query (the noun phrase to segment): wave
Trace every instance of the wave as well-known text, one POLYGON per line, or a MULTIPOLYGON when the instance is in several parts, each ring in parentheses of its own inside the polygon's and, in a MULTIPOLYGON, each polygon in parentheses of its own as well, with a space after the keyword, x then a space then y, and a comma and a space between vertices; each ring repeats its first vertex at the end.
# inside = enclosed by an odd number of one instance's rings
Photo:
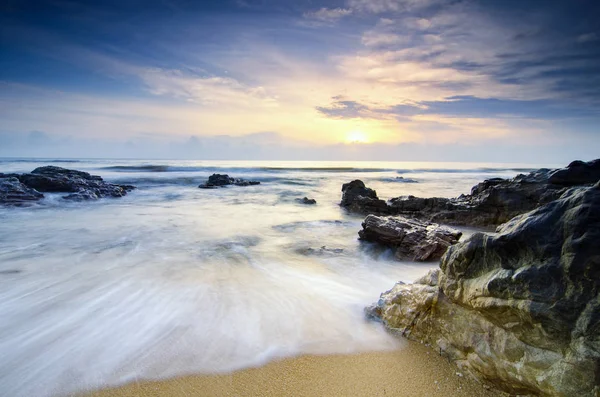
POLYGON ((510 172, 529 173, 537 170, 539 168, 484 168, 462 169, 433 168, 418 168, 416 169, 400 169, 395 171, 399 174, 416 173, 487 173, 510 172))
MULTIPOLYGON (((190 185, 196 186, 207 181, 207 177, 203 176, 133 176, 129 177, 125 175, 121 177, 105 178, 112 183, 137 186, 146 185, 160 186, 179 185, 185 186, 190 185)), ((261 182, 263 184, 274 184, 296 186, 315 186, 318 182, 309 180, 295 179, 287 177, 262 177, 258 176, 256 177, 245 175, 243 179, 257 181, 261 182)))
POLYGON ((123 165, 102 167, 98 170, 103 170, 119 172, 211 172, 220 173, 237 172, 241 173, 256 172, 260 172, 273 173, 287 171, 312 172, 384 172, 395 171, 395 169, 373 168, 339 167, 247 167, 227 167, 205 166, 179 166, 159 165, 150 164, 148 165, 135 165, 129 166, 123 165))
POLYGON ((99 169, 105 170, 109 170, 119 172, 128 172, 132 171, 143 172, 168 172, 172 167, 165 165, 140 165, 136 166, 113 166, 103 167, 99 169))
POLYGON ((0 158, 0 162, 7 163, 79 163, 86 162, 82 160, 68 159, 45 159, 37 158, 25 159, 19 158, 21 159, 7 158, 0 158))

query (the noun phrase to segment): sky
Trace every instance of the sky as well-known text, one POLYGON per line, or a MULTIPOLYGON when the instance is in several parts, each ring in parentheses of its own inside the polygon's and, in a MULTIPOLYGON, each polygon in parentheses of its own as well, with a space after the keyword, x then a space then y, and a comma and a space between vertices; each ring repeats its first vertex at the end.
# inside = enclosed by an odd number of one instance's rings
POLYGON ((165 0, 50 1, 4 0, 0 6, 0 157, 87 157, 269 160, 493 161, 498 162, 561 163, 600 157, 600 2, 593 0, 295 0, 231 0, 211 1, 165 0))

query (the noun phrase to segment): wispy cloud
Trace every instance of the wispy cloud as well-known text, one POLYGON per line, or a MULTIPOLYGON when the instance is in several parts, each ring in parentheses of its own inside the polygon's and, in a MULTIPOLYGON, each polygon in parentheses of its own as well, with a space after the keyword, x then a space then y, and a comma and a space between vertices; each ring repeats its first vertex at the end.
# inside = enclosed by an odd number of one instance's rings
POLYGON ((344 17, 352 14, 352 10, 345 8, 334 8, 330 9, 323 7, 316 11, 310 11, 304 13, 304 17, 307 18, 325 22, 331 22, 336 21, 344 17))

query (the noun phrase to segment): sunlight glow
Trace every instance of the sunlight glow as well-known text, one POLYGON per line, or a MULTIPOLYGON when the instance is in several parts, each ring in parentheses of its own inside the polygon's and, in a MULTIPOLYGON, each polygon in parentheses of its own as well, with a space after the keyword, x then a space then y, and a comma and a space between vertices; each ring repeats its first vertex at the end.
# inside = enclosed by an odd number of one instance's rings
POLYGON ((346 137, 346 141, 347 143, 360 144, 368 143, 369 139, 367 135, 363 132, 358 130, 354 130, 354 131, 349 132, 346 137))

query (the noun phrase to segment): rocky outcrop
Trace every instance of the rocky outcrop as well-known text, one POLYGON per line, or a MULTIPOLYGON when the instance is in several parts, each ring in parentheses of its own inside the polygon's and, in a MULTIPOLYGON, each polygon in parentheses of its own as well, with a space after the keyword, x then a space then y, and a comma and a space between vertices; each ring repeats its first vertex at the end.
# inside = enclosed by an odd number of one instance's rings
POLYGON ((566 186, 570 186, 596 183, 600 178, 600 159, 599 159, 588 162, 578 161, 571 162, 566 168, 556 170, 550 174, 548 181, 551 184, 566 186))
POLYGON ((512 179, 493 178, 480 183, 473 187, 470 194, 449 199, 436 197, 430 198, 421 198, 413 196, 402 196, 392 199, 387 202, 371 196, 367 199, 360 198, 351 200, 349 205, 344 205, 344 196, 341 204, 355 213, 382 215, 403 215, 438 223, 474 226, 493 226, 506 222, 514 217, 557 199, 565 192, 568 187, 593 184, 600 179, 600 159, 588 162, 575 161, 565 168, 555 170, 541 169, 526 175, 521 174, 512 179))
POLYGON ((376 191, 365 186, 364 182, 360 180, 355 180, 342 185, 342 199, 340 205, 341 206, 352 212, 364 214, 372 213, 379 214, 383 214, 387 213, 388 206, 386 202, 378 198, 376 191))
POLYGON ((34 189, 29 188, 18 180, 16 177, 8 177, 6 178, 0 178, 0 204, 19 206, 30 204, 43 198, 45 196, 34 189))
POLYGON ((1 174, 0 176, 9 177, 9 182, 4 182, 4 186, 12 185, 13 189, 17 189, 30 198, 26 200, 30 200, 44 198, 40 192, 49 193, 70 193, 62 198, 76 201, 96 199, 107 197, 122 197, 135 188, 134 186, 126 185, 118 185, 105 182, 100 176, 92 175, 86 172, 72 170, 54 166, 45 166, 37 168, 30 173, 22 174, 1 174), (17 179, 21 185, 15 185, 14 179, 17 179), (23 190, 24 186, 28 190, 23 190))
POLYGON ((199 185, 199 188, 209 189, 228 186, 228 185, 243 186, 257 185, 261 183, 258 181, 249 181, 242 179, 237 178, 233 178, 226 174, 214 174, 209 177, 207 182, 203 184, 199 185))
POLYGON ((392 248, 397 258, 418 261, 428 261, 440 259, 449 246, 458 242, 462 234, 457 230, 435 224, 402 217, 381 217, 373 215, 368 215, 362 224, 363 229, 358 233, 361 240, 373 242, 392 248))
POLYGON ((449 248, 442 260, 439 269, 412 284, 398 284, 383 294, 377 304, 368 309, 368 314, 381 319, 387 327, 411 338, 432 344, 464 370, 510 393, 550 396, 598 396, 600 392, 600 243, 600 181, 593 186, 568 189, 559 199, 513 219, 499 227, 496 234, 477 233, 467 240, 449 248))
POLYGON ((300 199, 300 198, 295 199, 295 201, 301 204, 310 205, 314 205, 317 203, 315 199, 309 199, 308 197, 304 197, 300 199))

